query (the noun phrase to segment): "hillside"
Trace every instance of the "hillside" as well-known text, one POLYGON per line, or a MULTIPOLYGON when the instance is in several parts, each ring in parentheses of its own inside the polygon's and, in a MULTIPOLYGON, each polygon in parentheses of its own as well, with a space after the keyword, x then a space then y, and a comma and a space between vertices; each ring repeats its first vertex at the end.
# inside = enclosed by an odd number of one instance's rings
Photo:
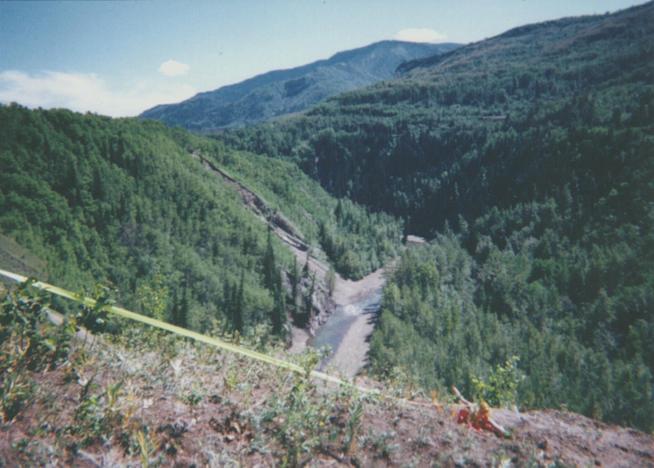
MULTIPOLYGON (((4 466, 218 466, 379 466, 488 465, 589 466, 648 466, 654 462, 654 437, 637 431, 606 425, 569 412, 552 410, 517 413, 506 409, 492 409, 491 416, 509 431, 503 438, 456 422, 463 406, 445 394, 430 399, 414 391, 408 381, 396 380, 380 384, 367 380, 365 385, 380 388, 382 395, 370 394, 346 385, 338 387, 265 364, 146 329, 132 323, 119 335, 74 336, 74 322, 63 328, 49 325, 33 289, 22 287, 5 296, 0 309, 0 375, 12 384, 0 386, 0 463, 4 466), (30 339, 30 343, 20 354, 17 343, 30 339)), ((309 372, 318 359, 315 351, 296 357, 296 362, 309 372)), ((289 359, 278 349, 263 342, 258 349, 289 359)))
POLYGON ((293 256, 267 229, 265 224, 288 226, 318 256, 326 245, 330 261, 347 277, 357 277, 375 269, 395 254, 400 241, 401 225, 389 216, 373 214, 346 200, 335 200, 292 164, 226 149, 218 143, 168 128, 159 123, 76 114, 65 110, 33 111, 14 105, 0 107, 0 234, 0 266, 35 275, 78 291, 92 289, 98 282, 115 290, 109 295, 126 306, 200 331, 218 327, 221 331, 250 335, 259 327, 263 334, 284 335, 288 315, 303 326, 314 312, 313 286, 309 278, 301 279, 293 256), (256 212, 245 201, 234 180, 260 202, 256 212), (199 159, 219 168, 231 178, 215 175, 199 159), (311 295, 300 306, 299 295, 311 295))
POLYGON ((341 52, 329 58, 291 69, 273 71, 251 78, 239 83, 222 87, 216 90, 201 93, 181 103, 157 106, 142 113, 141 118, 159 120, 171 126, 179 126, 195 131, 207 131, 230 127, 238 127, 305 110, 319 102, 334 95, 366 86, 393 77, 396 69, 403 62, 437 54, 454 49, 456 44, 424 44, 395 41, 383 41, 360 48, 341 52))
POLYGON ((519 405, 527 407, 565 407, 591 416, 651 430, 654 425, 654 296, 654 204, 654 112, 654 2, 612 14, 565 19, 521 27, 434 58, 405 64, 403 77, 332 98, 302 116, 219 135, 223 141, 262 154, 293 160, 330 192, 404 218, 407 232, 425 235, 434 241, 419 254, 406 254, 384 293, 381 317, 371 343, 371 365, 376 374, 387 375, 400 369, 425 388, 461 385, 466 392, 497 399, 487 385, 508 362, 519 377, 515 395, 519 405))

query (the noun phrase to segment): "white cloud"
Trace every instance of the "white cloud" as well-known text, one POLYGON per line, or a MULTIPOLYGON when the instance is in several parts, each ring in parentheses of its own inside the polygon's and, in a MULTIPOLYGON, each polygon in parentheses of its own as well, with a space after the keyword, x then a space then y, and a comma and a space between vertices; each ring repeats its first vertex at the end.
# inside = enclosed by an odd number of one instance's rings
POLYGON ((134 116, 155 105, 180 101, 193 96, 196 92, 190 85, 164 85, 156 86, 151 83, 140 82, 129 89, 111 89, 97 74, 89 74, 48 71, 36 74, 30 74, 14 70, 0 72, 0 102, 5 103, 16 102, 31 108, 40 107, 47 108, 62 107, 81 112, 89 111, 112 116, 134 116))
POLYGON ((442 42, 447 39, 446 35, 432 29, 426 28, 409 28, 399 31, 394 37, 394 39, 409 42, 432 43, 442 42))
POLYGON ((189 71, 190 67, 189 65, 171 59, 164 62, 159 66, 158 71, 165 76, 172 77, 185 75, 189 71))

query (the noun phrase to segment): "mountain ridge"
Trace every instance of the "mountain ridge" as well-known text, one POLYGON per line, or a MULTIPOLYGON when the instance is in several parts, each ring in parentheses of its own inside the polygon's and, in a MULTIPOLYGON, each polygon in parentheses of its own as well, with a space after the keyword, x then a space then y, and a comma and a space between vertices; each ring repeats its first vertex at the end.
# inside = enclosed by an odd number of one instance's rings
POLYGON ((451 43, 432 44, 385 40, 359 48, 338 52, 330 57, 297 67, 266 72, 240 82, 197 94, 189 99, 176 104, 168 104, 156 106, 143 112, 140 117, 164 121, 170 125, 178 125, 194 131, 207 131, 230 127, 237 127, 304 110, 324 99, 339 93, 359 88, 392 77, 399 64, 407 60, 451 50, 459 45, 451 43))

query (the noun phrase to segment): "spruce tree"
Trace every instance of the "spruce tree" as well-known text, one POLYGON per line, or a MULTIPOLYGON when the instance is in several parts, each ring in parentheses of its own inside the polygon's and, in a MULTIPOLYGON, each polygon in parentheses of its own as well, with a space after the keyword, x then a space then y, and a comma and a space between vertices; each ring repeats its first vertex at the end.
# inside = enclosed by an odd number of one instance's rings
POLYGON ((298 266, 297 259, 294 257, 292 270, 290 275, 291 287, 291 312, 294 320, 297 324, 298 316, 298 302, 300 286, 300 274, 298 266))
POLYGON ((242 270, 241 274, 239 286, 236 292, 234 307, 234 326, 235 330, 239 332, 239 335, 243 333, 244 320, 243 316, 244 298, 244 278, 245 274, 242 270))
POLYGON ((186 328, 188 327, 189 318, 190 302, 188 290, 188 286, 185 285, 184 287, 181 304, 178 308, 177 321, 176 325, 186 328))
POLYGON ((264 286, 272 292, 275 288, 277 272, 275 256, 273 245, 272 243, 271 228, 269 228, 267 234, 267 244, 264 256, 263 263, 264 286))
POLYGON ((278 280, 275 286, 273 294, 274 298, 274 304, 272 312, 272 333, 279 336, 283 336, 284 332, 284 326, 286 321, 285 302, 284 293, 281 282, 281 275, 277 275, 278 280))

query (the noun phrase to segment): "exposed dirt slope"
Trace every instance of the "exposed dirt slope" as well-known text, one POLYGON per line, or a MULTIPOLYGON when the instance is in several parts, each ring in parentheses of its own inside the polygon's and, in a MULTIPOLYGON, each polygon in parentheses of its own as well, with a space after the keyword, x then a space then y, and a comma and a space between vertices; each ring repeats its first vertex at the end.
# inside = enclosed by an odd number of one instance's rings
MULTIPOLYGON (((571 465, 654 466, 654 437, 632 430, 606 425, 578 415, 557 411, 518 413, 495 410, 493 416, 513 431, 512 439, 504 439, 455 423, 456 405, 434 406, 430 400, 418 399, 406 404, 393 400, 368 399, 358 406, 355 394, 323 386, 261 364, 134 329, 131 336, 110 345, 105 338, 72 352, 70 362, 54 370, 29 374, 35 385, 35 394, 14 420, 0 425, 0 466, 35 465, 106 466, 147 463, 169 466, 275 466, 291 462, 316 466, 434 466, 471 466, 549 465, 555 462, 571 465), (110 385, 121 384, 114 402, 108 398, 110 385)), ((403 394, 403 390, 385 387, 386 393, 403 394)))

